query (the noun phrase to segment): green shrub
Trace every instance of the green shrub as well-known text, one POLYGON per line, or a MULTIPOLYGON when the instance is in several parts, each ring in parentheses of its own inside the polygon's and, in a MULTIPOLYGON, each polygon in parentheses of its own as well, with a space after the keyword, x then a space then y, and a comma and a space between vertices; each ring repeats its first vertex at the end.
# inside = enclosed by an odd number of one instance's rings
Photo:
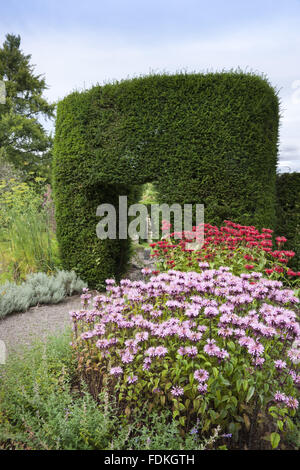
POLYGON ((76 293, 80 293, 86 284, 78 278, 75 272, 58 271, 55 275, 49 276, 41 272, 28 275, 25 281, 19 285, 8 282, 0 286, 0 319, 13 312, 23 312, 32 306, 39 304, 55 304, 61 302, 65 297, 76 293))
POLYGON ((108 401, 108 396, 105 392, 100 395, 97 402, 86 392, 84 385, 78 382, 72 349, 69 344, 71 338, 70 331, 68 330, 62 334, 48 338, 46 343, 37 342, 31 349, 24 348, 16 355, 10 356, 6 365, 0 371, 1 376, 0 389, 0 449, 51 450, 102 450, 109 449, 125 450, 159 449, 178 450, 200 449, 213 446, 220 437, 216 430, 209 440, 200 440, 200 436, 193 433, 182 437, 179 428, 166 411, 159 415, 154 413, 143 415, 143 409, 137 409, 134 420, 129 424, 122 416, 118 415, 114 403, 108 401))
POLYGON ((226 218, 244 224, 255 224, 259 229, 263 226, 275 227, 275 188, 278 129, 278 99, 273 89, 265 79, 251 74, 230 72, 228 73, 154 75, 96 87, 82 93, 74 92, 58 104, 54 153, 54 181, 58 238, 64 269, 74 269, 92 287, 102 285, 107 277, 118 276, 125 269, 130 244, 125 240, 98 240, 95 233, 97 224, 96 209, 102 202, 118 205, 118 195, 129 195, 129 204, 139 199, 132 186, 156 182, 160 203, 204 203, 206 222, 219 224, 226 218))
POLYGON ((293 173, 286 173, 277 175, 276 188, 277 195, 276 208, 277 223, 276 228, 276 232, 278 236, 286 235, 287 239, 286 248, 295 251, 296 255, 295 256, 290 264, 293 267, 297 270, 300 269, 300 173, 295 172, 293 173))
POLYGON ((70 331, 63 335, 51 338, 46 344, 36 343, 32 350, 25 349, 20 355, 9 357, 8 363, 4 369, 3 378, 0 388, 0 441, 4 447, 11 445, 15 448, 38 449, 91 449, 96 447, 103 448, 109 445, 110 430, 116 425, 108 410, 106 414, 98 408, 97 404, 88 393, 84 392, 79 397, 78 390, 72 392, 72 382, 76 374, 70 343, 70 331))

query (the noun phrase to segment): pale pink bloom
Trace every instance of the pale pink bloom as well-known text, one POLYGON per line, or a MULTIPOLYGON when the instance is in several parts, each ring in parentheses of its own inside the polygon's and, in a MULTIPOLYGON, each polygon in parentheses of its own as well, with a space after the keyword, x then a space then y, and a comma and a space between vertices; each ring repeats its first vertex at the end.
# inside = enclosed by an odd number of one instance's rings
POLYGON ((177 397, 178 396, 182 396, 184 393, 184 389, 182 387, 174 386, 173 388, 172 386, 171 393, 172 395, 177 397))
POLYGON ((276 368, 276 369, 281 370, 285 368, 286 368, 287 365, 285 361, 280 360, 276 360, 275 362, 274 360, 274 364, 276 368))
POLYGON ((203 369, 199 369, 194 372, 194 378, 199 382, 203 382, 207 381, 209 377, 209 373, 205 370, 203 369))
POLYGON ((136 376, 130 376, 127 378, 127 382, 131 384, 135 383, 136 381, 137 383, 138 377, 136 376))
POLYGON ((286 404, 289 408, 296 409, 298 408, 299 404, 297 399, 292 397, 287 397, 285 401, 286 404))
POLYGON ((123 371, 122 367, 114 367, 110 369, 110 375, 118 376, 122 375, 123 371))
POLYGON ((199 392, 199 393, 203 394, 207 392, 207 384, 199 384, 197 388, 199 392))

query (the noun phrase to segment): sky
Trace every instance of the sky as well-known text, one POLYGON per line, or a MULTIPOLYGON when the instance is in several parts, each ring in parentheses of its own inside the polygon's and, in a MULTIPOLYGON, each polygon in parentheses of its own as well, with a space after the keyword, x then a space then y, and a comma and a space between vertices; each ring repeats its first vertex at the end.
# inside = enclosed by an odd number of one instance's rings
MULTIPOLYGON (((36 73, 43 74, 49 87, 45 95, 51 102, 55 102, 75 90, 81 90, 113 81, 152 73, 184 71, 191 72, 221 71, 239 68, 243 70, 265 75, 278 92, 281 106, 279 161, 279 171, 300 171, 300 0, 112 0, 0 0, 0 43, 2 44, 7 33, 21 34, 21 49, 27 54, 31 54, 36 73)), ((45 123, 48 129, 53 129, 53 123, 45 123)))

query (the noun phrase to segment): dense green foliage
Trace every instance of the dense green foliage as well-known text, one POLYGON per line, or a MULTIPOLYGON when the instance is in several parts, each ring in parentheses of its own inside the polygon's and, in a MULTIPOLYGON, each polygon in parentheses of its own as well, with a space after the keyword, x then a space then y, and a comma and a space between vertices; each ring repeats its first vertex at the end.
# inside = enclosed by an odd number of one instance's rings
POLYGON ((124 450, 161 449, 176 450, 180 449, 191 450, 210 448, 221 441, 217 431, 208 441, 199 441, 198 435, 181 436, 179 428, 175 422, 171 420, 168 413, 142 415, 143 411, 137 409, 135 418, 130 424, 121 416, 117 414, 117 410, 113 402, 108 402, 105 392, 99 397, 98 404, 85 389, 84 385, 77 381, 76 365, 69 342, 71 338, 70 331, 48 339, 47 343, 38 342, 30 349, 21 350, 19 354, 9 356, 8 361, 4 367, 0 385, 0 449, 27 450, 99 450, 110 449, 124 450))
POLYGON ((54 173, 59 243, 65 268, 74 269, 92 286, 101 285, 106 277, 119 274, 123 269, 129 244, 117 241, 99 241, 96 237, 96 207, 102 203, 116 203, 118 195, 130 194, 130 185, 156 182, 160 203, 201 203, 205 205, 205 221, 218 224, 226 218, 245 224, 273 227, 275 220, 275 189, 278 129, 278 100, 275 92, 265 79, 251 74, 231 73, 202 74, 154 75, 96 87, 82 93, 75 92, 59 103, 56 128, 54 173))
POLYGON ((128 204, 140 199, 140 192, 139 188, 124 184, 115 185, 92 180, 91 173, 96 173, 97 169, 93 167, 90 157, 92 150, 93 138, 91 126, 87 121, 91 118, 90 111, 89 95, 76 93, 66 98, 58 107, 59 111, 56 127, 56 136, 54 165, 54 186, 56 209, 57 235, 60 245, 60 254, 65 269, 73 269, 91 286, 101 287, 106 278, 119 275, 125 271, 130 255, 130 242, 126 240, 108 240, 104 242, 98 239, 96 235, 96 227, 99 219, 96 215, 96 209, 103 202, 111 204, 118 208, 118 195, 128 195, 128 204))
POLYGON ((293 250, 296 254, 290 264, 292 266, 296 269, 300 269, 300 173, 295 172, 293 173, 286 173, 277 175, 277 182, 276 186, 277 194, 277 206, 276 210, 277 220, 276 233, 280 236, 284 234, 288 240, 286 244, 287 249, 293 250))
POLYGON ((39 121, 39 117, 50 118, 54 116, 54 105, 48 103, 42 95, 47 87, 44 77, 34 74, 34 66, 30 63, 31 55, 25 55, 20 48, 21 38, 12 34, 7 34, 3 45, 0 49, 0 80, 4 81, 6 92, 6 104, 0 104, 0 157, 9 162, 22 171, 30 178, 37 175, 50 177, 50 169, 52 138, 48 136, 43 126, 39 121))
POLYGON ((26 280, 19 285, 14 283, 6 282, 0 286, 0 319, 11 313, 18 312, 23 312, 27 310, 31 307, 40 304, 55 304, 60 302, 67 296, 80 293, 86 284, 78 278, 74 272, 58 271, 55 275, 49 276, 42 272, 32 274, 27 276, 26 280))
POLYGON ((0 283, 7 281, 19 282, 24 280, 27 274, 40 271, 49 274, 61 266, 58 255, 58 248, 55 233, 54 207, 51 195, 51 189, 49 185, 45 185, 45 178, 36 177, 34 181, 25 182, 19 172, 11 172, 11 166, 7 166, 7 170, 3 177, 0 176, 0 283))

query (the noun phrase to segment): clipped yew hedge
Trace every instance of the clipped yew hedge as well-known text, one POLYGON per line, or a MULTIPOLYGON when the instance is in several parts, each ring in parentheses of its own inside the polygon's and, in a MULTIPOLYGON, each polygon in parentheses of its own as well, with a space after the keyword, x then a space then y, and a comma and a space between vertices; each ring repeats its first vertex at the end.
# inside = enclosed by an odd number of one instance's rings
POLYGON ((117 203, 118 195, 128 195, 129 203, 139 199, 135 185, 156 181, 160 203, 201 203, 205 205, 205 221, 219 225, 226 218, 247 225, 275 227, 275 193, 279 108, 277 95, 266 79, 252 74, 236 72, 201 74, 153 75, 95 87, 82 93, 74 92, 58 103, 54 157, 54 183, 58 236, 64 268, 74 270, 93 287, 99 287, 107 277, 120 276, 126 267, 130 245, 125 241, 100 241, 96 236, 96 207, 102 203, 117 203))
POLYGON ((297 270, 300 270, 300 172, 295 172, 291 173, 277 174, 276 190, 277 198, 277 206, 276 211, 277 219, 276 234, 279 236, 285 236, 288 240, 285 245, 285 249, 289 249, 295 251, 296 255, 289 264, 297 270))

